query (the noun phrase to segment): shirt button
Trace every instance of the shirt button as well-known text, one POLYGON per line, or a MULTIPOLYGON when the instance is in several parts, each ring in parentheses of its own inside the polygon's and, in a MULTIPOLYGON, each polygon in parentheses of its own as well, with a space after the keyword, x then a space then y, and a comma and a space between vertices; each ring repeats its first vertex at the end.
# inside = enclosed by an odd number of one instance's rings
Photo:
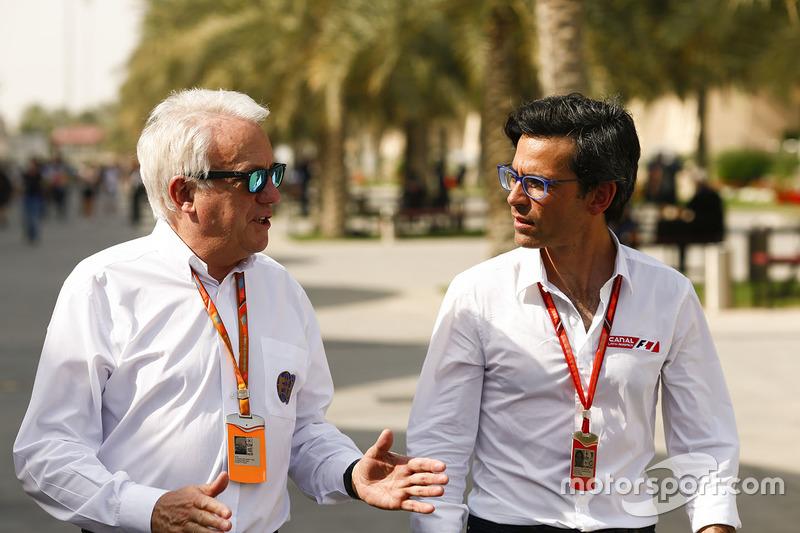
POLYGON ((230 398, 232 399, 236 399, 236 397, 235 393, 231 392, 230 394, 230 398))

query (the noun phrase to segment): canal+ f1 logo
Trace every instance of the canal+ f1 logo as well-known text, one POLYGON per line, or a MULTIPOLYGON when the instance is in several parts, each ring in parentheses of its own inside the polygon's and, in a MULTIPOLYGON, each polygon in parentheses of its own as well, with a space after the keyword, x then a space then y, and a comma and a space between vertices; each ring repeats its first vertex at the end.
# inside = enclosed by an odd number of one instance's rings
POLYGON ((618 348, 648 351, 654 353, 659 353, 660 349, 660 342, 631 336, 618 335, 616 336, 610 336, 608 342, 608 347, 613 348, 618 348))

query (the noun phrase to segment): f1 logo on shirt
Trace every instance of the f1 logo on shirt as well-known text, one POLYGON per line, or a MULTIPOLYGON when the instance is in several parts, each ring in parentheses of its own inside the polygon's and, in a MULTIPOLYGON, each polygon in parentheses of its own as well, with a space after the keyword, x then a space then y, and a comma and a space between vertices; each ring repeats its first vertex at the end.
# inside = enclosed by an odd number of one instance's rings
POLYGON ((610 336, 608 342, 608 347, 613 348, 619 348, 640 350, 647 351, 654 353, 659 353, 660 349, 660 342, 645 339, 637 337, 627 336, 610 336))

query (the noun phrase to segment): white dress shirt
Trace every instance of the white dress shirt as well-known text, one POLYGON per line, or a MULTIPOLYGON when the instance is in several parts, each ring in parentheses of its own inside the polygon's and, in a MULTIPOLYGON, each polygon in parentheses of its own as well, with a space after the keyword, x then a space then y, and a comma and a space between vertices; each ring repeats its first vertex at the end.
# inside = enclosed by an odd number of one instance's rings
POLYGON ((226 415, 238 413, 237 384, 231 359, 204 306, 190 271, 196 270, 219 311, 238 358, 237 304, 234 271, 245 272, 249 330, 249 381, 251 413, 265 417, 267 482, 259 484, 232 483, 216 498, 232 509, 233 532, 274 532, 289 518, 287 476, 292 477, 302 490, 322 504, 348 500, 342 477, 347 466, 362 455, 353 443, 324 418, 334 390, 313 308, 299 284, 279 264, 261 253, 250 257, 219 283, 208 275, 207 269, 166 223, 159 222, 151 235, 107 249, 81 262, 65 281, 49 325, 28 410, 14 446, 14 465, 25 490, 52 516, 98 533, 113 531, 149 532, 152 509, 163 492, 212 481, 228 467, 226 415), (279 400, 276 377, 286 370, 297 377, 288 404, 279 400))
MULTIPOLYGON (((704 475, 702 458, 716 460, 718 480, 728 481, 737 475, 739 446, 733 411, 720 365, 700 303, 689 280, 672 269, 639 252, 619 244, 614 273, 623 277, 616 314, 591 413, 591 431, 599 436, 595 477, 602 483, 593 492, 571 492, 568 485, 573 432, 580 430, 583 407, 574 388, 563 352, 537 284, 551 293, 567 332, 586 392, 614 277, 601 289, 601 302, 587 333, 578 310, 560 290, 547 281, 539 250, 520 248, 477 265, 457 276, 449 287, 439 314, 414 401, 407 434, 409 455, 434 457, 445 461, 450 478, 443 497, 429 500, 437 507, 433 514, 411 516, 414 532, 460 533, 468 512, 496 523, 520 525, 542 524, 588 531, 605 528, 637 528, 654 524, 657 519, 646 484, 632 490, 625 482, 640 483, 654 474, 644 472, 653 458, 657 399, 661 390, 666 440, 669 456, 677 456, 675 480, 704 475), (473 452, 472 488, 465 506, 462 499, 473 452)), ((690 500, 687 508, 694 531, 713 522, 740 526, 734 497, 716 487, 690 500)))

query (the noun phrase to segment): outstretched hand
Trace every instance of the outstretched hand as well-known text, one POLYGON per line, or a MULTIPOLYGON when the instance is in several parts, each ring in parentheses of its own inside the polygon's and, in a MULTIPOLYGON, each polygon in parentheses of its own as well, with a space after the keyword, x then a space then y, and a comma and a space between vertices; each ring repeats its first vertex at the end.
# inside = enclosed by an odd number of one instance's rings
POLYGON ((203 485, 191 485, 175 491, 165 493, 156 503, 151 519, 151 529, 153 533, 170 532, 200 532, 227 531, 231 529, 232 525, 228 519, 232 514, 229 508, 215 499, 227 487, 229 478, 227 472, 222 472, 213 482, 203 485))
POLYGON ((447 474, 442 473, 447 466, 440 460, 425 458, 412 458, 391 452, 390 449, 393 443, 393 432, 386 428, 378 438, 375 444, 369 448, 353 469, 352 476, 353 488, 360 498, 367 503, 378 508, 394 510, 400 509, 427 514, 434 511, 434 505, 414 499, 410 497, 433 497, 440 496, 445 492, 443 487, 449 480, 447 474))

